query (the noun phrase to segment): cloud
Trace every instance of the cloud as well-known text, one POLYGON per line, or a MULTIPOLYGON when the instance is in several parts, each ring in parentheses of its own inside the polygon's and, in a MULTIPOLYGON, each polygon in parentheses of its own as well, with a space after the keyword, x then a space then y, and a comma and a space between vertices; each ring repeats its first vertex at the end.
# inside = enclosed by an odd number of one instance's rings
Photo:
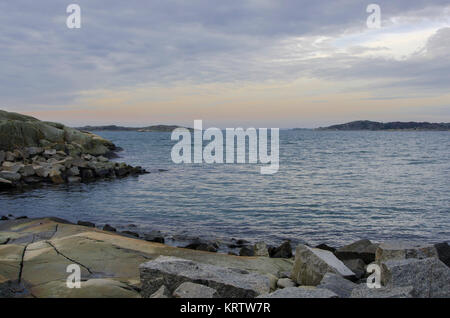
POLYGON ((2 104, 23 110, 50 110, 74 103, 82 97, 82 92, 101 90, 124 90, 144 87, 216 83, 261 83, 273 81, 283 82, 306 78, 320 79, 326 81, 349 81, 348 91, 358 86, 365 90, 372 89, 375 98, 383 98, 384 90, 389 89, 388 96, 412 96, 419 90, 442 93, 448 85, 450 70, 448 25, 450 17, 448 1, 434 0, 377 1, 382 8, 383 28, 378 31, 368 31, 365 24, 367 3, 363 1, 236 0, 222 1, 200 0, 185 1, 179 0, 126 1, 100 0, 95 1, 79 0, 82 11, 82 29, 69 31, 65 25, 67 3, 49 0, 32 1, 17 0, 0 3, 0 70, 0 93, 2 104), (400 51, 399 38, 405 43, 400 51))

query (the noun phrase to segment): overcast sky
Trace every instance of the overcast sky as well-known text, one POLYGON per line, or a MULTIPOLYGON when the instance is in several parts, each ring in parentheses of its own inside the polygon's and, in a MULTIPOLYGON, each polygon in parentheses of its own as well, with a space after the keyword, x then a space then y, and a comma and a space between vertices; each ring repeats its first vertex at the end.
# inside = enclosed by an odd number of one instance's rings
POLYGON ((450 122, 450 1, 401 0, 365 1, 339 0, 335 1, 265 0, 148 0, 78 0, 16 0, 0 2, 0 109, 31 114, 43 120, 52 120, 75 126, 87 124, 117 124, 137 126, 161 123, 191 125, 194 119, 203 119, 206 126, 231 127, 243 126, 268 127, 314 127, 360 119, 385 121, 400 120, 450 122), (72 2, 81 6, 81 29, 68 29, 66 25, 66 8, 72 2), (381 7, 381 29, 369 29, 365 23, 369 15, 365 10, 371 2, 381 7))

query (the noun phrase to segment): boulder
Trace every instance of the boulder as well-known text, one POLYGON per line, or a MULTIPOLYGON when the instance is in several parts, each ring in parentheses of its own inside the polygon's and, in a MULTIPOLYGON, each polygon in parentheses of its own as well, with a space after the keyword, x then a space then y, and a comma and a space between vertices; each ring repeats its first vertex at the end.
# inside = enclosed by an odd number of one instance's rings
POLYGON ((327 244, 322 244, 324 243, 317 245, 315 248, 321 249, 329 251, 333 253, 335 253, 336 249, 336 248, 328 246, 327 244))
POLYGON ((266 244, 267 243, 261 242, 257 242, 254 246, 254 255, 257 256, 269 257, 268 248, 266 244))
POLYGON ((165 240, 164 237, 160 231, 152 231, 149 233, 144 234, 144 239, 147 241, 151 242, 155 242, 159 243, 164 244, 165 240))
POLYGON ((341 261, 351 270, 351 271, 355 273, 356 278, 360 279, 361 278, 366 274, 366 265, 364 261, 360 259, 349 259, 341 261))
POLYGON ((51 169, 38 165, 34 165, 33 168, 35 172, 36 175, 43 178, 47 178, 49 176, 50 170, 51 169))
POLYGON ((239 254, 241 256, 252 256, 256 255, 253 253, 255 252, 253 248, 248 246, 245 246, 240 249, 239 254))
POLYGON ((67 175, 70 176, 79 176, 80 174, 79 168, 75 166, 71 167, 68 171, 67 169, 67 175))
POLYGON ((104 231, 115 232, 116 232, 116 229, 108 224, 105 224, 103 228, 104 231))
POLYGON ((332 273, 326 273, 320 283, 317 287, 320 288, 324 288, 330 290, 336 294, 341 298, 347 298, 351 296, 352 290, 358 286, 358 285, 346 279, 339 275, 332 273))
POLYGON ((216 266, 173 257, 160 256, 157 259, 141 264, 139 268, 142 287, 142 296, 148 297, 158 290, 164 284, 170 291, 174 291, 178 286, 185 282, 200 283, 216 290, 219 297, 226 298, 252 298, 270 291, 269 279, 262 275, 241 270, 216 266))
POLYGON ((49 173, 49 177, 54 184, 61 184, 65 183, 65 182, 60 171, 56 169, 51 169, 49 173))
POLYGON ((290 258, 293 256, 292 252, 292 248, 290 242, 291 241, 285 241, 278 247, 269 249, 269 256, 273 258, 290 258))
POLYGON ((215 243, 205 241, 198 239, 185 246, 184 248, 188 248, 189 249, 205 251, 212 252, 217 252, 218 248, 218 245, 215 243))
POLYGON ((15 162, 9 162, 7 161, 3 163, 3 171, 7 171, 15 173, 18 173, 24 166, 23 164, 15 162))
POLYGON ((338 295, 331 291, 323 288, 316 288, 312 286, 302 286, 298 287, 292 287, 280 289, 272 293, 259 296, 256 298, 338 298, 338 295))
POLYGON ((384 262, 390 260, 399 260, 411 258, 421 259, 431 257, 438 257, 438 253, 434 245, 430 244, 419 244, 410 242, 398 241, 390 241, 388 242, 381 243, 376 251, 376 262, 384 262))
POLYGON ((413 298, 413 286, 402 287, 388 288, 384 287, 380 288, 368 288, 366 284, 364 283, 359 285, 355 288, 351 292, 350 298, 413 298))
POLYGON ((218 298, 218 294, 216 290, 207 286, 190 282, 185 282, 180 285, 173 293, 173 297, 178 298, 218 298))
POLYGON ((95 228, 95 224, 90 222, 84 221, 78 221, 77 224, 78 225, 89 227, 95 228))
POLYGON ((427 258, 421 259, 409 258, 401 260, 391 260, 387 261, 381 265, 381 283, 388 288, 413 286, 413 297, 426 298, 450 298, 450 268, 437 258, 427 258))
POLYGON ((277 283, 277 287, 280 288, 284 288, 295 287, 296 285, 296 283, 289 278, 280 278, 282 279, 278 279, 277 283))
POLYGON ((21 179, 21 175, 19 173, 7 171, 0 171, 0 177, 1 179, 5 179, 13 182, 18 181, 21 179))
POLYGON ((44 156, 48 158, 48 157, 55 156, 56 154, 56 149, 46 149, 43 154, 44 156))
POLYGON ((21 167, 19 171, 22 176, 25 177, 33 176, 35 173, 35 171, 32 165, 23 165, 25 166, 21 167))
POLYGON ((8 161, 13 162, 17 159, 16 158, 13 152, 7 151, 5 154, 5 160, 8 161))
POLYGON ((363 239, 342 247, 336 250, 335 253, 336 257, 341 260, 354 259, 358 258, 363 260, 366 264, 370 264, 371 262, 375 261, 375 255, 378 245, 373 243, 369 240, 363 239))
POLYGON ((171 294, 167 287, 163 285, 156 292, 152 294, 149 298, 171 298, 171 294))
POLYGON ((437 251, 438 257, 441 261, 449 267, 450 267, 450 247, 448 243, 444 242, 443 243, 439 243, 434 245, 437 251))
POLYGON ((300 285, 316 286, 319 285, 324 276, 327 272, 338 274, 345 277, 354 278, 355 274, 349 269, 338 259, 331 252, 306 246, 306 245, 301 244, 297 246, 294 266, 291 275, 291 279, 300 285))

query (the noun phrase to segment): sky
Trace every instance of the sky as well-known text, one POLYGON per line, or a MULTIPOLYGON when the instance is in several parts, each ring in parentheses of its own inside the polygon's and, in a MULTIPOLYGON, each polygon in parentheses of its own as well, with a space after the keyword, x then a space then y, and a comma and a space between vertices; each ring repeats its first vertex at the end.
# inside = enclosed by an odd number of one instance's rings
POLYGON ((275 127, 280 128, 303 127, 310 128, 357 120, 450 122, 450 1, 432 0, 337 0, 333 1, 269 0, 126 0, 16 0, 0 2, 0 109, 28 114, 43 120, 55 121, 74 126, 112 124, 132 126, 145 126, 155 124, 175 124, 192 126, 195 119, 202 119, 205 127, 275 127), (69 29, 66 24, 68 14, 65 9, 74 2, 81 7, 81 29, 69 29), (381 28, 369 28, 366 21, 372 13, 365 11, 371 2, 380 6, 381 28))

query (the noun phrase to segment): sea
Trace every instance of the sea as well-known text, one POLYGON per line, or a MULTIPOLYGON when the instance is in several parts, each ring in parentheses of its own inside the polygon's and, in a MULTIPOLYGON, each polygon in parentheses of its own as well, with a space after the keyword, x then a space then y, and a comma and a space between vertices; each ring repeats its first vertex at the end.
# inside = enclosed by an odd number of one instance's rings
POLYGON ((285 240, 307 243, 313 245, 323 243, 335 246, 347 244, 359 239, 367 238, 375 242, 390 240, 404 240, 414 242, 441 242, 450 240, 450 132, 388 131, 341 131, 281 130, 279 142, 279 171, 271 175, 260 174, 260 164, 174 164, 171 158, 171 150, 176 141, 171 141, 171 134, 166 132, 115 132, 101 131, 96 133, 110 140, 123 149, 115 160, 144 167, 150 174, 107 181, 98 181, 86 184, 47 186, 23 192, 0 192, 0 215, 7 215, 35 217, 55 216, 74 222, 80 220, 93 222, 99 226, 109 224, 119 230, 132 229, 141 233, 157 229, 169 237, 180 235, 187 237, 214 238, 226 240, 243 239, 252 242, 262 241, 275 245, 285 240))

